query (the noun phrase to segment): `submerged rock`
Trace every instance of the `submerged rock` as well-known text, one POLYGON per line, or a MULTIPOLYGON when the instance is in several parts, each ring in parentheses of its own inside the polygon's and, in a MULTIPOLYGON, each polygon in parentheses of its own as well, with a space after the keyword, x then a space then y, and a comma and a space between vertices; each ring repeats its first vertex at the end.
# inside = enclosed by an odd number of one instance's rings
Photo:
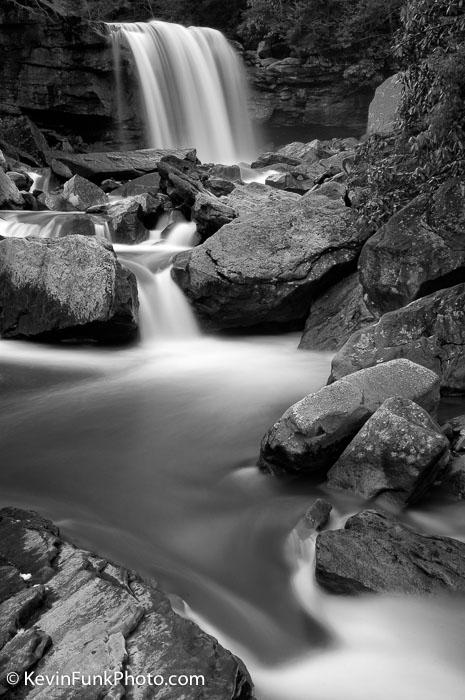
POLYGON ((0 241, 0 332, 3 338, 27 338, 100 342, 125 342, 135 337, 137 331, 138 313, 137 285, 133 273, 121 266, 111 246, 95 238, 78 235, 72 235, 57 239, 11 238, 0 241))
POLYGON ((303 196, 289 209, 277 206, 228 224, 202 245, 190 251, 179 254, 174 260, 173 275, 200 315, 210 325, 217 328, 257 326, 265 324, 301 324, 307 313, 311 298, 326 285, 331 277, 335 278, 353 265, 367 233, 356 226, 351 211, 341 203, 316 194, 303 196))
POLYGON ((451 538, 422 535, 375 511, 367 510, 349 518, 343 529, 323 532, 316 539, 316 578, 318 583, 332 593, 345 594, 356 594, 366 592, 390 592, 416 594, 437 594, 454 591, 465 592, 465 544, 451 538))
POLYGON ((375 324, 368 326, 353 334, 333 359, 331 377, 336 380, 358 370, 401 357, 407 358, 436 372, 440 377, 443 391, 465 392, 465 368, 463 360, 465 349, 465 284, 460 284, 453 287, 439 291, 416 301, 401 309, 387 313, 375 324))
POLYGON ((312 302, 309 314, 299 346, 301 349, 334 351, 339 349, 355 331, 364 327, 376 320, 374 315, 368 310, 363 298, 363 290, 360 284, 358 274, 354 273, 339 282, 312 302))
POLYGON ((309 395, 289 408, 265 435, 262 441, 259 465, 262 469, 278 474, 285 472, 315 474, 325 473, 335 462, 358 431, 388 397, 399 396, 413 400, 428 411, 435 412, 439 402, 439 379, 434 373, 407 360, 396 360, 348 376, 344 379, 322 388, 317 392, 309 395))
MULTIPOLYGON (((10 575, 16 582, 0 606, 3 634, 0 645, 0 694, 10 691, 4 675, 10 669, 21 675, 27 670, 37 674, 61 675, 78 671, 92 675, 128 671, 131 675, 174 676, 195 675, 200 682, 169 687, 169 696, 181 700, 253 700, 251 680, 242 662, 220 646, 216 640, 203 632, 193 623, 180 617, 172 610, 168 599, 154 580, 144 580, 135 573, 75 547, 62 539, 56 527, 36 514, 14 509, 1 509, 0 514, 0 559, 9 563, 10 575)), ((102 697, 146 697, 165 696, 165 691, 158 692, 155 686, 146 686, 140 693, 122 679, 113 688, 77 684, 70 693, 70 687, 49 689, 46 696, 61 699, 83 697, 93 700, 102 697)), ((33 688, 24 697, 36 695, 33 688)))
POLYGON ((356 435, 328 473, 328 487, 347 490, 369 499, 381 496, 399 504, 414 503, 422 496, 442 472, 449 459, 449 442, 438 426, 425 410, 409 399, 394 397, 386 400, 356 435))
POLYGON ((457 180, 450 180, 439 188, 432 197, 425 195, 419 196, 398 212, 365 243, 359 261, 360 278, 370 306, 378 312, 383 313, 399 308, 418 298, 443 287, 449 287, 465 279, 465 239, 463 233, 465 225, 465 185, 457 180))

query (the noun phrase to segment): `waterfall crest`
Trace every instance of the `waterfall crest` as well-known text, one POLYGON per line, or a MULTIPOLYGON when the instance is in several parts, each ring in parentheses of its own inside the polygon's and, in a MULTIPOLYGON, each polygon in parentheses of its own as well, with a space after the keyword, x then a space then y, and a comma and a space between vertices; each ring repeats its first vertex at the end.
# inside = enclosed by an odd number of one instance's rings
MULTIPOLYGON (((154 148, 195 147, 202 161, 228 164, 251 160, 255 153, 254 136, 247 110, 247 94, 245 72, 240 58, 221 32, 210 28, 183 26, 160 21, 108 24, 112 39, 114 56, 118 57, 117 42, 124 40, 132 54, 140 87, 149 146, 154 148)), ((123 98, 117 97, 120 105, 123 98)), ((121 83, 115 87, 121 90, 121 83)))

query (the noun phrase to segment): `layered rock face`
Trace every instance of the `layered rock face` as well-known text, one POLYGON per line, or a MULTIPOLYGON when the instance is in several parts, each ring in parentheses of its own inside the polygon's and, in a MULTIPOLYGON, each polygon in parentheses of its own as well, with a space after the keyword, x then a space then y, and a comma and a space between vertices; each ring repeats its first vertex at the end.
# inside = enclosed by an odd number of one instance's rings
POLYGON ((83 672, 84 680, 72 686, 55 684, 46 688, 46 697, 59 699, 82 698, 93 700, 104 697, 165 697, 170 676, 181 682, 169 686, 169 697, 178 700, 253 700, 252 684, 244 665, 194 624, 174 613, 166 596, 154 580, 144 580, 135 573, 75 547, 61 538, 59 531, 52 523, 35 514, 15 509, 1 509, 0 514, 0 617, 2 621, 0 636, 0 695, 13 693, 6 679, 8 672, 18 673, 22 697, 45 697, 43 687, 24 686, 24 673, 29 672, 33 678, 83 672), (158 676, 158 685, 139 686, 124 677, 125 670, 134 678, 140 675, 158 676), (121 673, 111 684, 85 683, 85 677, 106 674, 121 673), (198 682, 189 683, 189 675, 197 676, 198 682))
POLYGON ((321 195, 317 192, 306 195, 289 208, 271 206, 265 211, 239 219, 225 226, 201 246, 177 256, 174 261, 173 272, 175 279, 188 296, 201 317, 215 327, 225 328, 301 322, 308 311, 312 295, 329 283, 331 276, 335 277, 348 269, 355 261, 367 234, 354 224, 352 213, 342 202, 321 195))
POLYGON ((98 342, 123 342, 135 337, 137 331, 138 309, 137 285, 134 274, 120 265, 111 246, 105 242, 85 236, 74 235, 56 239, 8 238, 0 241, 0 297, 2 301, 0 312, 0 332, 3 338, 25 337, 57 340, 76 339, 98 342))

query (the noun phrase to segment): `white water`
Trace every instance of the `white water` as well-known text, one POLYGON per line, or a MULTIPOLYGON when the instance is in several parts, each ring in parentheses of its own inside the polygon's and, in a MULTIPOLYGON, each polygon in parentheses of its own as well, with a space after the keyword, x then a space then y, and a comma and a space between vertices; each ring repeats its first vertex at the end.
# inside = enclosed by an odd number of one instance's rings
MULTIPOLYGON (((241 60, 221 32, 209 28, 189 27, 159 21, 110 24, 115 62, 119 55, 117 45, 118 39, 124 39, 132 53, 137 73, 143 105, 149 147, 156 148, 195 147, 201 161, 230 164, 244 160, 250 162, 256 152, 252 128, 247 109, 247 93, 245 75, 241 60)), ((119 69, 115 65, 115 75, 119 69)))
POLYGON ((73 233, 79 233, 79 222, 91 223, 97 237, 110 239, 109 229, 107 223, 95 216, 80 212, 30 211, 0 211, 0 235, 6 237, 23 237, 56 238, 73 233))

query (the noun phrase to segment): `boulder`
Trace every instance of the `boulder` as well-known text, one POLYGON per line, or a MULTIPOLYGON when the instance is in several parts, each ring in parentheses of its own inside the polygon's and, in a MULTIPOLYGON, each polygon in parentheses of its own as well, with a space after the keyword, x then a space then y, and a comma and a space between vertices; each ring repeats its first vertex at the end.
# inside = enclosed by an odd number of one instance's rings
POLYGON ((296 157, 288 156, 281 152, 267 152, 260 155, 255 161, 250 164, 253 169, 259 169, 269 167, 274 165, 283 163, 289 165, 296 166, 301 164, 301 159, 296 157))
POLYGON ((441 483, 440 490, 440 494, 451 500, 460 501, 465 499, 465 454, 461 453, 461 454, 454 453, 448 466, 448 471, 441 483))
POLYGON ((442 472, 449 459, 449 442, 438 426, 425 410, 409 399, 394 397, 387 399, 359 431, 330 470, 328 474, 328 487, 350 491, 368 500, 380 496, 400 505, 410 504, 419 500, 442 472))
POLYGON ((439 379, 434 373, 407 360, 398 360, 352 374, 309 395, 289 408, 268 431, 262 439, 259 466, 264 470, 279 474, 284 472, 314 474, 318 475, 324 473, 333 465, 356 434, 385 400, 393 396, 400 396, 414 401, 428 411, 435 413, 439 402, 439 379))
MULTIPOLYGON (((91 675, 128 671, 133 676, 153 674, 168 677, 194 674, 205 679, 204 683, 170 687, 170 697, 186 700, 253 700, 251 680, 242 662, 220 646, 218 642, 188 620, 180 617, 173 611, 167 597, 154 580, 144 580, 134 572, 77 548, 62 538, 54 525, 33 513, 5 508, 0 511, 0 559, 7 559, 13 572, 31 575, 19 592, 7 598, 1 607, 9 622, 0 656, 0 694, 11 692, 4 677, 10 669, 21 674, 32 668, 36 674, 61 675, 78 671, 91 675)), ((59 699, 78 698, 122 697, 127 689, 129 697, 136 697, 130 684, 123 681, 110 688, 77 684, 72 687, 58 687, 47 690, 46 696, 59 699)), ((148 686, 137 697, 152 697, 165 695, 148 686)))
POLYGON ((223 202, 218 198, 208 193, 199 192, 196 196, 191 212, 192 219, 197 225, 197 230, 202 240, 208 238, 217 232, 223 226, 233 221, 236 217, 236 213, 234 209, 223 202))
POLYGON ((329 156, 331 153, 330 149, 324 147, 321 141, 316 139, 308 143, 298 142, 293 142, 284 146, 278 150, 278 153, 285 156, 309 163, 313 163, 322 158, 329 156))
POLYGON ((122 185, 112 189, 112 195, 120 197, 134 196, 147 193, 153 195, 158 194, 160 187, 160 175, 156 172, 152 172, 134 179, 122 185))
POLYGON ((300 349, 337 351, 354 332, 372 323, 376 318, 368 309, 363 298, 363 290, 360 284, 358 274, 354 273, 343 279, 311 303, 309 314, 299 346, 300 349))
POLYGON ((359 262, 360 279, 367 297, 367 303, 380 314, 402 307, 416 299, 439 289, 457 284, 465 278, 465 242, 463 234, 465 226, 465 184, 457 180, 450 180, 441 186, 432 197, 425 195, 419 196, 398 212, 367 241, 362 251, 359 262))
POLYGON ((57 341, 68 340, 99 342, 124 342, 134 338, 137 331, 138 309, 137 286, 134 275, 119 263, 112 248, 107 242, 91 237, 73 235, 56 239, 10 238, 0 241, 0 331, 2 338, 31 338, 57 341))
POLYGON ((44 155, 48 149, 48 144, 43 134, 30 118, 25 115, 3 115, 0 119, 0 133, 2 138, 12 146, 21 149, 21 153, 26 153, 29 157, 27 162, 36 163, 42 163, 44 159, 44 155))
POLYGON ((61 179, 66 181, 71 179, 73 176, 71 169, 66 165, 53 157, 50 161, 50 167, 52 172, 61 179))
POLYGON ((417 533, 384 515, 368 509, 348 519, 343 529, 323 532, 318 535, 316 542, 316 578, 318 583, 330 592, 344 595, 368 592, 399 593, 419 595, 458 592, 465 592, 465 544, 451 538, 430 536, 417 533))
POLYGON ((49 163, 53 158, 66 165, 72 172, 99 184, 103 180, 110 178, 129 179, 138 177, 146 173, 155 172, 161 162, 170 157, 175 157, 182 161, 187 161, 192 164, 196 162, 196 153, 194 149, 144 149, 131 151, 77 154, 54 151, 46 152, 49 163))
POLYGON ((300 201, 300 197, 297 193, 284 192, 260 183, 252 182, 252 183, 236 186, 232 193, 228 196, 222 198, 222 201, 235 210, 239 218, 243 219, 267 210, 273 208, 290 209, 293 204, 300 201))
POLYGON ((318 497, 307 510, 304 516, 305 524, 310 528, 317 530, 321 529, 328 523, 332 509, 332 505, 324 499, 318 497))
POLYGON ((209 174, 210 178, 216 179, 227 180, 236 184, 242 184, 241 170, 239 165, 229 165, 215 164, 210 167, 209 174))
POLYGON ((109 223, 112 241, 116 243, 131 244, 143 242, 148 238, 150 229, 154 228, 157 220, 163 209, 163 200, 148 194, 142 194, 109 203, 104 209, 97 210, 103 212, 109 223))
POLYGON ((21 172, 10 171, 6 174, 19 190, 29 191, 33 184, 33 180, 27 173, 21 172))
POLYGON ((353 213, 344 204, 314 193, 303 197, 290 208, 277 206, 231 223, 225 226, 201 246, 178 255, 174 258, 173 275, 200 315, 211 327, 228 328, 267 325, 301 325, 308 311, 311 298, 323 289, 329 281, 349 270, 354 264, 367 233, 355 224, 353 213))
POLYGON ((217 197, 226 196, 230 194, 235 188, 235 184, 231 181, 226 179, 216 178, 212 178, 210 177, 208 181, 208 189, 211 193, 217 197))
POLYGON ((440 377, 443 392, 465 392, 465 370, 463 359, 465 348, 465 284, 460 284, 424 297, 400 309, 384 314, 378 322, 354 333, 333 359, 332 366, 331 379, 336 380, 358 370, 397 358, 407 358, 436 372, 440 377))
POLYGON ((4 171, 6 171, 8 168, 8 164, 6 159, 2 150, 0 150, 0 168, 4 171))
POLYGON ((0 171, 0 209, 6 209, 11 210, 18 209, 22 209, 24 205, 24 200, 20 192, 15 184, 1 168, 0 171))
POLYGON ((369 135, 376 134, 386 134, 392 132, 395 127, 398 117, 403 92, 399 74, 395 74, 384 81, 377 89, 369 107, 367 131, 369 135))
POLYGON ((79 175, 75 175, 63 185, 63 198, 73 207, 78 210, 83 211, 91 207, 105 204, 108 200, 107 196, 100 187, 79 175))

